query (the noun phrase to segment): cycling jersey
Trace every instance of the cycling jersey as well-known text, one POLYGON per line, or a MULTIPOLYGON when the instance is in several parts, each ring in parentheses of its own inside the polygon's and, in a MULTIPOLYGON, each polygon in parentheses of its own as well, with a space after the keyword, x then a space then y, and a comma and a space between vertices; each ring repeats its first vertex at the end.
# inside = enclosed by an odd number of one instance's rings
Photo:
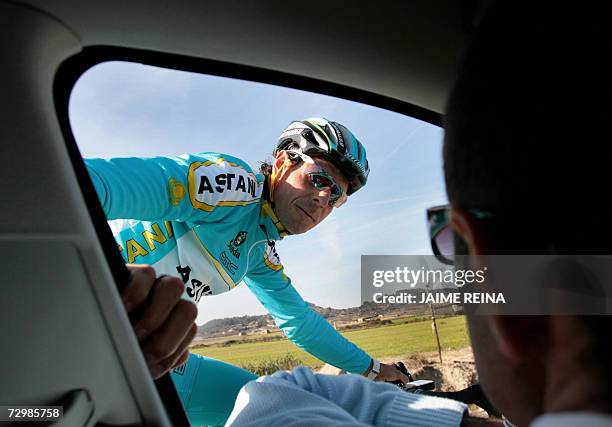
POLYGON ((275 248, 275 242, 287 234, 264 195, 265 179, 263 175, 254 173, 246 163, 232 156, 209 152, 173 157, 93 159, 84 160, 122 255, 127 263, 152 264, 158 273, 180 276, 187 287, 185 297, 197 303, 205 296, 226 292, 243 281, 268 311, 279 328, 299 347, 328 363, 352 373, 363 373, 368 369, 371 359, 365 352, 347 340, 301 298, 286 275, 275 248))

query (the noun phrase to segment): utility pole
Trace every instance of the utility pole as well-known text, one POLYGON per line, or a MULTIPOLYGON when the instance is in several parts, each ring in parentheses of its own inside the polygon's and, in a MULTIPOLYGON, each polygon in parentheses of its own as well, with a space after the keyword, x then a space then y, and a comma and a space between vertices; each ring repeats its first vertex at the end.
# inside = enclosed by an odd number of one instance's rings
MULTIPOLYGON (((429 304, 431 312, 432 328, 435 335, 440 364, 442 364, 442 359, 440 342, 437 327, 435 313, 433 302, 430 302, 429 304)), ((427 288, 429 292, 430 290, 430 284, 428 281, 427 288)))

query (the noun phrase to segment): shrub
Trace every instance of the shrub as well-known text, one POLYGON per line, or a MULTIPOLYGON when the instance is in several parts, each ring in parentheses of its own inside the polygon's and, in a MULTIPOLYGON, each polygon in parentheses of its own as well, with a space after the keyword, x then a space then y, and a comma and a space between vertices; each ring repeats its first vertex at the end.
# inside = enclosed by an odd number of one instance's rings
POLYGON ((249 362, 241 364, 241 367, 259 376, 268 375, 280 370, 290 370, 302 364, 301 360, 288 353, 282 356, 272 359, 265 360, 257 362, 249 362))

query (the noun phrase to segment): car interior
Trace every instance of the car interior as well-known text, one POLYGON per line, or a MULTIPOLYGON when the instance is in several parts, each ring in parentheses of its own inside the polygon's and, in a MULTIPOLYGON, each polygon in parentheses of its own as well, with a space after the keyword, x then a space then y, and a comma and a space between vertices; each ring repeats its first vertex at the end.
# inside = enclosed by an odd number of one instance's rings
POLYGON ((68 117, 69 96, 78 79, 93 66, 108 61, 126 61, 179 70, 259 82, 320 93, 375 106, 441 126, 442 114, 460 56, 486 2, 445 0, 381 3, 344 1, 304 3, 273 1, 266 2, 148 1, 0 0, 3 94, 1 135, 3 207, 0 243, 3 291, 0 305, 2 348, 0 395, 1 405, 63 405, 65 413, 60 425, 189 425, 169 376, 152 381, 118 293, 127 282, 127 272, 81 158, 68 117))

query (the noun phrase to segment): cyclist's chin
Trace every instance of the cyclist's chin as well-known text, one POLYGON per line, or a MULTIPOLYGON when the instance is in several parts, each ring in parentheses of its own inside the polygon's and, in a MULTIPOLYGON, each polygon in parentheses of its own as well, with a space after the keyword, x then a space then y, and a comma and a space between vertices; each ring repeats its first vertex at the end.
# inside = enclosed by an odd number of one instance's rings
POLYGON ((277 212, 278 217, 282 223, 291 234, 301 234, 313 229, 316 225, 311 218, 305 217, 304 213, 295 208, 295 210, 288 215, 285 214, 285 212, 277 212))
POLYGON ((287 223, 283 223, 287 229, 292 234, 301 234, 306 232, 314 228, 316 224, 311 221, 305 222, 307 221, 290 221, 287 223))

